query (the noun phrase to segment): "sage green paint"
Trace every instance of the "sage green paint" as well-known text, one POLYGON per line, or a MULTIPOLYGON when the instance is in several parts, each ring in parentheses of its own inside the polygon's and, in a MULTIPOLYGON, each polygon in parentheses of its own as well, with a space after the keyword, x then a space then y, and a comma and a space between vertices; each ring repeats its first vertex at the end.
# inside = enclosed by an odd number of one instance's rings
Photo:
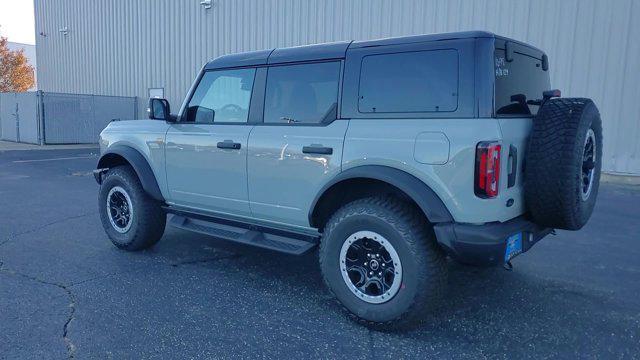
POLYGON ((511 143, 519 149, 517 171, 521 172, 527 138, 531 128, 531 118, 515 118, 503 119, 483 118, 479 119, 375 119, 337 120, 326 126, 181 124, 171 124, 156 120, 123 121, 113 122, 102 132, 100 142, 102 152, 116 145, 126 145, 138 150, 150 164, 162 193, 168 203, 228 216, 305 229, 309 229, 308 215, 314 199, 325 186, 342 171, 362 165, 388 166, 409 173, 422 181, 438 195, 458 223, 480 223, 509 220, 524 213, 522 175, 513 187, 507 188, 508 150, 511 143), (483 199, 473 193, 476 145, 482 141, 500 141, 502 146, 500 189, 497 199, 483 199), (301 149, 310 145, 333 147, 332 155, 306 154, 301 149), (239 150, 217 149, 217 143, 226 140, 242 143, 239 150), (505 206, 509 199, 515 200, 511 207, 505 206))
POLYGON ((254 217, 297 225, 309 226, 308 215, 311 206, 320 189, 341 171, 342 153, 344 138, 349 121, 345 120, 337 120, 327 126, 255 126, 249 138, 248 171, 248 186, 251 210, 254 217), (333 154, 329 155, 302 153, 302 147, 311 145, 329 147, 333 148, 333 154))
MULTIPOLYGON (((456 222, 467 223, 481 223, 497 221, 506 221, 524 213, 522 185, 521 181, 511 188, 507 188, 508 147, 512 143, 521 149, 519 156, 524 156, 525 140, 529 133, 532 119, 522 119, 466 118, 464 119, 360 119, 351 121, 345 139, 342 170, 365 165, 378 165, 392 167, 411 174, 425 183, 438 195, 450 212, 456 222), (475 153, 477 144, 483 141, 500 141, 503 146, 501 160, 503 172, 499 185, 500 189, 498 197, 491 199, 483 199, 476 196, 474 190, 475 153), (422 137, 415 134, 442 134, 449 141, 443 141, 440 135, 428 135, 436 141, 422 141, 422 137), (507 199, 514 198, 514 204, 510 207, 506 207, 507 199), (416 150, 421 151, 428 151, 435 155, 416 154, 416 150), (444 153, 448 153, 448 161, 444 161, 444 153)), ((521 172, 522 161, 518 161, 518 167, 521 172)))
POLYGON ((131 120, 127 121, 116 121, 112 122, 101 132, 99 142, 101 153, 102 154, 109 149, 119 145, 128 146, 137 150, 141 153, 148 162, 154 174, 163 197, 167 199, 169 195, 167 188, 165 170, 165 138, 166 132, 169 126, 166 122, 157 120, 131 120))

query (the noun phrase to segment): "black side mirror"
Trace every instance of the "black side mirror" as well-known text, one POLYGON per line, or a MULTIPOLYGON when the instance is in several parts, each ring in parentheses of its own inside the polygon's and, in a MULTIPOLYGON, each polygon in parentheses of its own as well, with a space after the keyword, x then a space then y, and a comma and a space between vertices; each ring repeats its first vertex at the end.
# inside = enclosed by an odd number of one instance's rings
POLYGON ((175 121, 175 117, 170 114, 170 107, 169 103, 166 99, 158 98, 149 98, 149 106, 147 110, 148 111, 149 119, 154 119, 158 120, 171 121, 169 122, 175 121))

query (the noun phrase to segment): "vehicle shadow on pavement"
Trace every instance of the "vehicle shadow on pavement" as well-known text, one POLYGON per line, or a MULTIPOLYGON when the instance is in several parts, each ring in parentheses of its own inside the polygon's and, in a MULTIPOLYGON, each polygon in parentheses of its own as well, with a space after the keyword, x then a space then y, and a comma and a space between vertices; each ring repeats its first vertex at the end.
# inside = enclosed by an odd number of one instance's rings
MULTIPOLYGON (((582 343, 580 334, 572 330, 579 328, 587 331, 609 326, 615 331, 615 322, 604 321, 593 313, 616 307, 609 303, 608 292, 594 292, 580 285, 544 278, 526 272, 526 268, 520 268, 516 258, 514 271, 508 271, 500 267, 483 268, 463 265, 448 260, 449 276, 443 302, 422 325, 408 331, 379 333, 385 336, 402 337, 429 342, 484 342, 482 346, 489 351, 504 352, 502 348, 543 345, 550 354, 557 354, 564 342, 582 343)), ((309 301, 317 301, 312 307, 324 307, 343 315, 341 307, 334 301, 324 286, 319 269, 316 251, 298 257, 257 249, 201 236, 199 240, 194 239, 193 243, 205 241, 218 250, 237 254, 229 261, 254 278, 259 278, 266 282, 284 282, 298 290, 309 301)), ((216 262, 200 264, 209 267, 217 267, 216 262)), ((173 234, 163 242, 174 242, 173 234)), ((633 321, 621 317, 615 321, 633 321)), ((343 316, 345 322, 350 322, 347 316, 343 316)), ((181 239, 190 235, 180 234, 181 239)), ((584 343, 588 347, 597 345, 584 343)))

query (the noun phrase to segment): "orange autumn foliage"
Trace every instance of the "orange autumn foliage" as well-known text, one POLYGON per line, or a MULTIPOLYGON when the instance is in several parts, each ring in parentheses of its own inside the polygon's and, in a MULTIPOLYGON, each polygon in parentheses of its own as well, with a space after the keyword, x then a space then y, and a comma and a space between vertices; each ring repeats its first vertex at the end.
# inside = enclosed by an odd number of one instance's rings
POLYGON ((6 38, 0 36, 0 92, 24 92, 31 88, 34 84, 34 69, 28 62, 23 50, 12 51, 8 49, 6 38))

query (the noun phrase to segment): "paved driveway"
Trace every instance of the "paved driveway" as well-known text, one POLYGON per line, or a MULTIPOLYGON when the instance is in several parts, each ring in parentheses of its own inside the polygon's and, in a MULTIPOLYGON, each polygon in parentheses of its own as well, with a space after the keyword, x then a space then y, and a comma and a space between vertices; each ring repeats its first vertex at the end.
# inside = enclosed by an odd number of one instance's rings
POLYGON ((323 288, 317 265, 317 253, 297 258, 224 242, 168 228, 162 241, 151 250, 135 253, 119 252, 105 237, 97 213, 97 187, 90 173, 96 161, 96 153, 86 149, 65 150, 0 152, 0 358, 210 358, 214 357, 411 358, 439 357, 450 358, 639 357, 640 349, 640 188, 603 184, 595 214, 588 225, 580 232, 561 232, 542 241, 526 254, 514 260, 514 271, 508 272, 498 268, 481 269, 449 263, 450 276, 446 301, 424 326, 407 333, 387 333, 371 331, 348 320, 323 288))

